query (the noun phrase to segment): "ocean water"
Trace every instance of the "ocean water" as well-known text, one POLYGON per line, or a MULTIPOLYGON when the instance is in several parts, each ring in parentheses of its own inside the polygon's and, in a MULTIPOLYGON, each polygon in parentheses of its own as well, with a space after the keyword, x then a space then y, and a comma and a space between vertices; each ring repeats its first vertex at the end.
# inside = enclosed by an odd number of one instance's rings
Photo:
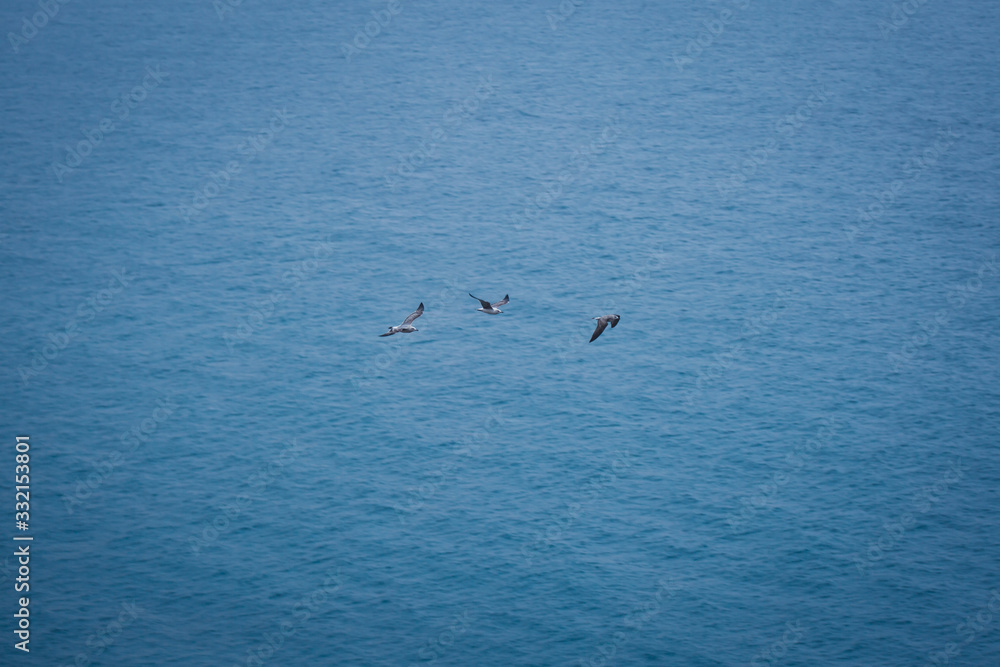
POLYGON ((0 567, 4 665, 1000 665, 999 411, 1000 5, 983 2, 746 1, 352 2, 52 2, 3 2, 0 197, 3 539, 0 567), (30 656, 14 648, 15 537, 30 534, 30 656), (30 435, 30 530, 14 528, 14 436, 30 435), (378 337, 423 302, 415 334, 378 337), (469 295, 511 299, 501 316, 482 315, 469 295), (620 313, 622 322, 589 344, 595 315, 620 313))

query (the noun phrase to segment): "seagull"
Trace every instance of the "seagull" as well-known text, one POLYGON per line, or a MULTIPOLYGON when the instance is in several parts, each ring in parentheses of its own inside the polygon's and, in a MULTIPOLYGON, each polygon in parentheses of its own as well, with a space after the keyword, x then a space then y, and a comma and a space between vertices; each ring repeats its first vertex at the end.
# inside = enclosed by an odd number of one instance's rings
POLYGON ((481 303, 482 307, 476 310, 489 314, 499 314, 503 312, 499 308, 499 306, 506 305, 509 301, 509 295, 505 295, 504 299, 498 302, 492 303, 475 297, 469 293, 470 297, 476 299, 481 303))
POLYGON ((398 333, 410 333, 418 330, 410 324, 424 313, 424 304, 421 302, 417 310, 412 313, 403 321, 401 325, 393 327, 389 327, 388 332, 380 335, 380 337, 389 336, 398 333))
POLYGON ((600 336, 610 322, 612 328, 616 327, 620 319, 620 315, 614 314, 610 314, 599 317, 591 318, 599 321, 598 322, 596 328, 589 342, 592 342, 600 336))

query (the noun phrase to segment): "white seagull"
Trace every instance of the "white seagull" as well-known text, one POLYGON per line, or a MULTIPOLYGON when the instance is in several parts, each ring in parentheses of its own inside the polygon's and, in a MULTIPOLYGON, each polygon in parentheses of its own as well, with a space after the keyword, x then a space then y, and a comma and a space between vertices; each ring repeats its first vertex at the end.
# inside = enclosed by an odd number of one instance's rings
POLYGON ((380 337, 389 336, 398 333, 410 333, 418 330, 410 324, 424 313, 424 304, 421 302, 417 310, 410 314, 399 326, 389 327, 388 332, 380 335, 380 337))
POLYGON ((489 314, 499 314, 503 312, 498 307, 505 305, 509 302, 509 295, 505 295, 504 299, 498 302, 492 303, 475 297, 469 293, 470 297, 476 299, 481 303, 482 307, 476 310, 489 314))
POLYGON ((598 322, 596 328, 589 342, 592 342, 600 336, 610 322, 612 328, 616 327, 620 319, 620 315, 614 314, 610 314, 599 317, 591 318, 599 321, 598 322))

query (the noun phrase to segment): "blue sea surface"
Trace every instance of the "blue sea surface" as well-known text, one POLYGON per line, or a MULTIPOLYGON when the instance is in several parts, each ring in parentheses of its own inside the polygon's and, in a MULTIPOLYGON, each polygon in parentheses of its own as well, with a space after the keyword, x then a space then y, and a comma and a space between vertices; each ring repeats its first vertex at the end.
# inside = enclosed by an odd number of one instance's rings
POLYGON ((187 0, 163 3, 9 0, 0 7, 0 142, 0 370, 0 527, 0 663, 51 665, 1000 665, 1000 76, 1000 4, 970 1, 546 0, 540 2, 187 0), (30 536, 30 655, 14 647, 18 567, 13 536, 30 536), (16 435, 30 436, 30 524, 15 527, 14 476, 16 435), (415 333, 379 337, 423 302, 415 333), (502 315, 479 314, 470 293, 492 301, 511 295, 502 315), (610 312, 622 320, 590 343, 595 317, 610 312))

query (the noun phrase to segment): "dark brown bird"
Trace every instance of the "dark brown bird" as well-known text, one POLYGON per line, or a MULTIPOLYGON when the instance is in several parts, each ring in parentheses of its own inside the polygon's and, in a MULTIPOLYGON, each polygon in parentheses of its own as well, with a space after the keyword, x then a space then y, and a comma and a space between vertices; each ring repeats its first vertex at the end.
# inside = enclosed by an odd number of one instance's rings
POLYGON ((612 328, 616 327, 620 319, 620 315, 616 314, 611 314, 593 318, 598 321, 596 328, 590 340, 591 343, 600 336, 604 331, 609 323, 612 328))

